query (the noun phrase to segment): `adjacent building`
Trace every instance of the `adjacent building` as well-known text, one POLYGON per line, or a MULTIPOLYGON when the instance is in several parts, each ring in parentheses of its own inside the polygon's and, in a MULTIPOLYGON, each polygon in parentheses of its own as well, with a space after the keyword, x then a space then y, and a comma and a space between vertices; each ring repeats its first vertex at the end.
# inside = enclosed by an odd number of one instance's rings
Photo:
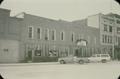
POLYGON ((110 54, 111 56, 111 57, 115 58, 119 58, 120 54, 119 56, 120 50, 119 51, 120 47, 119 49, 120 41, 120 36, 119 32, 120 24, 120 15, 115 14, 111 13, 105 15, 100 13, 99 14, 88 17, 88 26, 90 26, 95 27, 99 29, 100 34, 99 37, 100 35, 100 40, 101 50, 104 54, 105 52, 110 54))

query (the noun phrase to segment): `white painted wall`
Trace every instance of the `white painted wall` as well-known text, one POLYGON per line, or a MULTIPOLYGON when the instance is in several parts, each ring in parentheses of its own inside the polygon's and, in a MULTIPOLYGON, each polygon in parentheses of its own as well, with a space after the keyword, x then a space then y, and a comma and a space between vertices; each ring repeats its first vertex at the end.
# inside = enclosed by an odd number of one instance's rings
POLYGON ((99 28, 99 14, 94 15, 90 16, 87 18, 87 22, 88 26, 92 27, 99 28))
POLYGON ((19 42, 15 40, 0 40, 0 63, 7 63, 18 62, 19 60, 19 42))

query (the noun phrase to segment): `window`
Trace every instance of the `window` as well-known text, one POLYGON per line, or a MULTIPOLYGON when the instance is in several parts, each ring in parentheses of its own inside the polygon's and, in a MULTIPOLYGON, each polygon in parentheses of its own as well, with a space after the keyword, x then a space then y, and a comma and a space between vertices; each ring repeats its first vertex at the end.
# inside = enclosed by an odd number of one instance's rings
POLYGON ((109 32, 112 32, 112 26, 109 26, 109 32))
POLYGON ((39 28, 37 28, 37 39, 41 39, 41 29, 39 28))
POLYGON ((120 44, 120 37, 117 37, 117 42, 119 46, 120 44))
POLYGON ((117 20, 117 24, 120 24, 120 20, 117 20))
POLYGON ((114 19, 106 17, 102 17, 106 20, 112 22, 114 22, 114 19))
POLYGON ((102 42, 105 43, 112 43, 112 36, 103 35, 102 38, 102 42))
POLYGON ((106 42, 110 43, 110 36, 108 36, 108 41, 106 42))
POLYGON ((28 36, 31 40, 33 37, 33 28, 34 27, 30 26, 28 28, 28 36))
POLYGON ((69 48, 65 48, 66 57, 67 56, 69 56, 69 48))
POLYGON ((56 40, 56 30, 52 30, 52 40, 56 40))
POLYGON ((49 29, 47 29, 49 28, 45 29, 45 40, 49 40, 49 29))
POLYGON ((75 36, 74 37, 75 34, 73 32, 71 38, 72 42, 74 42, 75 36))
POLYGON ((120 27, 117 27, 117 33, 120 34, 120 27))
POLYGON ((3 49, 4 52, 8 52, 8 49, 6 48, 3 49))
POLYGON ((108 32, 107 31, 107 26, 108 25, 104 24, 104 31, 108 32))
POLYGON ((65 34, 66 33, 62 32, 60 34, 60 39, 63 40, 65 39, 65 34))
POLYGON ((105 35, 105 43, 107 43, 107 35, 105 35))
POLYGON ((112 43, 112 36, 110 36, 109 39, 110 43, 112 43))
POLYGON ((104 36, 103 34, 102 37, 102 42, 105 43, 104 36))
POLYGON ((103 35, 102 37, 103 43, 107 43, 108 39, 107 41, 107 35, 103 35))
POLYGON ((35 56, 41 56, 41 52, 42 52, 40 49, 38 50, 33 51, 35 52, 35 56))
POLYGON ((49 56, 51 57, 55 57, 59 54, 58 53, 56 49, 56 46, 54 46, 50 49, 49 50, 49 56))

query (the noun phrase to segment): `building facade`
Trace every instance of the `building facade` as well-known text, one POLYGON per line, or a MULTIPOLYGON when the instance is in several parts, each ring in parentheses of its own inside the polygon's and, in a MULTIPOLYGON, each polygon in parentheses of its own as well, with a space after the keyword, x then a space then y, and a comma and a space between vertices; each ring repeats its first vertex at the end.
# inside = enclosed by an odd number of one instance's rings
POLYGON ((56 58, 65 56, 74 55, 81 57, 85 57, 90 56, 95 53, 109 53, 112 57, 113 55, 113 47, 115 44, 119 45, 119 34, 114 30, 118 29, 117 32, 119 29, 119 25, 112 21, 115 20, 111 15, 107 15, 99 14, 87 17, 86 19, 70 22, 65 21, 61 20, 55 20, 37 16, 25 13, 21 13, 17 15, 14 17, 10 17, 10 10, 0 9, 0 63, 9 62, 20 62, 24 60, 29 60, 33 61, 37 58, 40 60, 44 59, 45 58, 56 58), (86 42, 86 46, 80 45, 78 47, 77 42, 80 40, 85 40, 86 42), (106 18, 112 18, 112 20, 103 20, 106 18), (115 36, 118 39, 114 39, 115 36), (107 23, 107 27, 105 27, 106 25, 107 23), (41 59, 38 58, 43 58, 41 59))
POLYGON ((119 32, 120 24, 120 15, 114 14, 112 13, 104 15, 105 14, 98 13, 100 14, 94 15, 89 17, 88 26, 90 25, 90 26, 98 28, 100 32, 100 38, 101 52, 105 53, 109 53, 110 54, 112 58, 118 58, 120 57, 119 53, 120 53, 119 49, 120 49, 119 47, 120 43, 119 45, 120 41, 120 36, 119 32))
POLYGON ((25 58, 29 56, 29 52, 30 52, 34 53, 32 54, 34 57, 35 53, 34 55, 36 49, 40 50, 39 55, 40 56, 44 56, 44 57, 48 56, 53 57, 57 57, 73 55, 82 56, 89 56, 97 51, 99 51, 99 34, 98 29, 94 28, 88 27, 86 23, 87 20, 83 20, 83 24, 81 21, 80 23, 76 21, 72 22, 70 22, 59 20, 54 20, 45 18, 32 15, 24 13, 23 24, 23 28, 22 33, 23 33, 21 38, 22 42, 24 42, 25 53, 24 53, 26 57, 25 58), (86 47, 80 46, 78 47, 76 43, 77 39, 78 41, 79 39, 83 39, 87 41, 87 45, 86 47), (78 51, 77 53, 77 49, 81 49, 78 51))
POLYGON ((19 53, 20 51, 19 47, 20 45, 20 41, 19 43, 20 39, 20 26, 21 22, 20 24, 21 19, 18 19, 14 17, 10 17, 10 10, 2 9, 0 9, 0 61, 1 63, 8 62, 18 62, 19 60, 20 53, 19 53))

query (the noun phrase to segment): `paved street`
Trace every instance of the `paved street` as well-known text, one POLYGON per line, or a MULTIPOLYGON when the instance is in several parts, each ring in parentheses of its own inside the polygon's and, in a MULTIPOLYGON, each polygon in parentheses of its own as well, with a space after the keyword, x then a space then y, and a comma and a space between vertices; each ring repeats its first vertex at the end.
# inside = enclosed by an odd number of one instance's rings
POLYGON ((120 62, 111 62, 107 63, 92 63, 80 65, 81 64, 68 64, 62 65, 58 63, 30 63, 24 64, 26 63, 20 64, 0 64, 0 72, 5 79, 117 79, 117 78, 120 74, 120 62))

